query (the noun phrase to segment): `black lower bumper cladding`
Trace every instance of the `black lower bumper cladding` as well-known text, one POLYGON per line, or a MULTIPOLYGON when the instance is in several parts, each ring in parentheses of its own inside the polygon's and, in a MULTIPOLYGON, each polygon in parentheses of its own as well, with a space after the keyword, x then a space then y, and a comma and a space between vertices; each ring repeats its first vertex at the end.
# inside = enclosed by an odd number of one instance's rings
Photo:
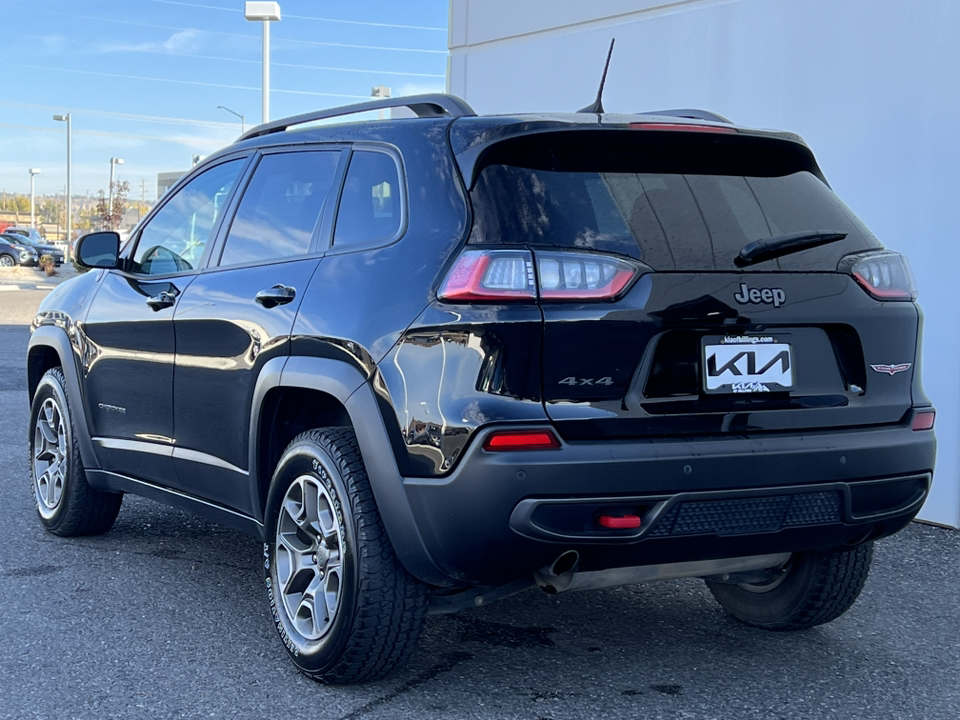
POLYGON ((809 436, 715 439, 681 442, 570 443, 552 452, 486 453, 478 440, 452 475, 442 479, 405 479, 404 486, 422 541, 439 568, 456 583, 496 585, 512 582, 550 563, 569 549, 579 552, 581 569, 588 570, 755 555, 759 553, 814 551, 849 546, 895 533, 916 516, 929 492, 936 446, 932 432, 914 432, 906 425, 809 436), (632 519, 626 524, 606 522, 611 518, 632 519))

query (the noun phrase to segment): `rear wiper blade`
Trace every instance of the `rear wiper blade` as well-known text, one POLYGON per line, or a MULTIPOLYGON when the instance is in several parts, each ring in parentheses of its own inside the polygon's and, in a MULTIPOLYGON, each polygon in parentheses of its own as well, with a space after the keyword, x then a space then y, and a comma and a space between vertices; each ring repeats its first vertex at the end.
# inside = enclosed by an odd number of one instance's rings
POLYGON ((815 231, 805 231, 777 236, 763 239, 752 242, 743 247, 735 259, 735 264, 739 267, 745 266, 786 255, 803 250, 824 245, 838 241, 847 237, 847 233, 827 230, 817 230, 815 231))

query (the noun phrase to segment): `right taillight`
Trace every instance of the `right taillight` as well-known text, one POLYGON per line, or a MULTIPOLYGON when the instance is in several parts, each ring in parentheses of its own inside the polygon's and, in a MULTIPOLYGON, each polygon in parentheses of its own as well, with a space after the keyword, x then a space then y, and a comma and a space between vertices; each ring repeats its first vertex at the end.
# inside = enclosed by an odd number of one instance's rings
POLYGON ((450 302, 481 301, 530 301, 538 298, 546 300, 612 300, 621 295, 641 272, 641 266, 620 258, 592 253, 556 251, 534 253, 528 250, 467 250, 460 255, 448 273, 438 293, 439 299, 450 302))
POLYGON ((911 301, 917 299, 917 290, 912 272, 907 257, 895 252, 884 252, 865 255, 847 259, 850 272, 858 283, 874 298, 885 301, 911 301))
POLYGON ((536 252, 540 298, 562 300, 611 299, 620 295, 638 273, 638 267, 616 257, 584 253, 556 252, 536 252))

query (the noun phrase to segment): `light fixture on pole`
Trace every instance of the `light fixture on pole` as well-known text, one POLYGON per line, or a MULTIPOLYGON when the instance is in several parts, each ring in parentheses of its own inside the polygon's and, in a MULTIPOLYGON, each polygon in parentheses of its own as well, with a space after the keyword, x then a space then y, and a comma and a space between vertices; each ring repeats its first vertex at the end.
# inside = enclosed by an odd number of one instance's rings
POLYGON ((241 134, 245 134, 245 115, 238 113, 231 109, 221 105, 217 105, 217 109, 221 109, 226 111, 241 119, 241 134))
POLYGON ((111 156, 110 161, 109 199, 108 204, 108 222, 112 221, 113 207, 114 175, 114 165, 122 165, 125 161, 121 158, 111 156))
POLYGON ((37 168, 29 168, 30 180, 30 224, 31 228, 35 228, 35 190, 34 179, 36 174, 40 174, 41 170, 37 168))
POLYGON ((253 2, 247 1, 245 5, 244 16, 249 21, 262 21, 263 42, 262 61, 262 123, 269 122, 269 38, 270 34, 269 23, 275 21, 280 21, 281 17, 279 4, 275 2, 253 2))
POLYGON ((66 259, 69 263, 70 257, 70 245, 72 238, 72 199, 71 176, 71 148, 72 136, 71 113, 53 115, 53 120, 66 122, 67 139, 66 146, 67 152, 65 204, 66 208, 66 259))

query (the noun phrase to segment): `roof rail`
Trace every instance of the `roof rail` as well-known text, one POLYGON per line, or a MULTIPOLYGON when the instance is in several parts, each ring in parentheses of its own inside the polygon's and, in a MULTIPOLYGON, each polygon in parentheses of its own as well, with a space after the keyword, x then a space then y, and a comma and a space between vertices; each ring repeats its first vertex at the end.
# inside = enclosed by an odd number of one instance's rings
POLYGON ((652 111, 643 112, 639 114, 686 118, 733 124, 730 120, 718 114, 703 110, 695 109, 670 109, 672 110, 652 111))
POLYGON ((451 94, 435 93, 381 99, 306 113, 262 124, 255 127, 241 135, 238 141, 244 140, 286 130, 291 127, 324 119, 395 107, 407 107, 419 117, 441 117, 446 116, 454 118, 475 115, 474 110, 462 99, 451 94))

